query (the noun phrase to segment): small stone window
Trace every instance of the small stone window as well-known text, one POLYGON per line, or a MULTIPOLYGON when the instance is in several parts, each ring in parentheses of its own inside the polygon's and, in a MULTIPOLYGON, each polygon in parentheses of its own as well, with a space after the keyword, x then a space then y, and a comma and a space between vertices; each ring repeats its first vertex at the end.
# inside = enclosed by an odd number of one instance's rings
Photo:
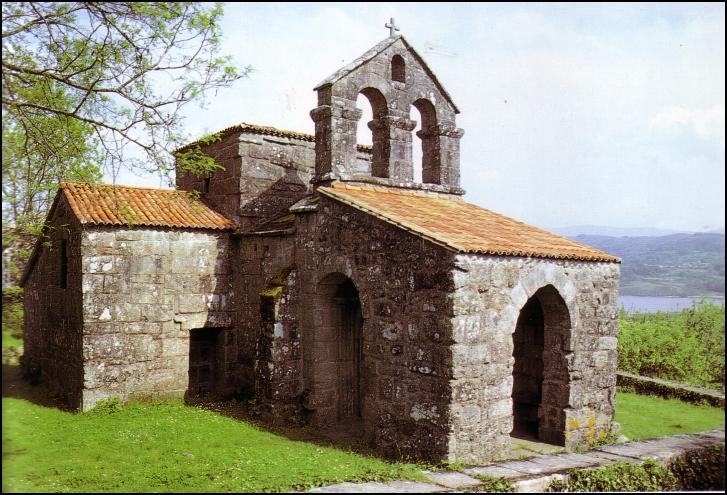
POLYGON ((395 55, 391 61, 391 74, 392 80, 398 82, 405 83, 405 62, 403 58, 399 55, 395 55))
POLYGON ((209 193, 210 189, 211 177, 212 176, 208 174, 208 175, 204 177, 203 184, 203 193, 209 193))
POLYGON ((60 253, 60 274, 59 287, 65 289, 68 285, 68 263, 67 240, 61 240, 60 253))

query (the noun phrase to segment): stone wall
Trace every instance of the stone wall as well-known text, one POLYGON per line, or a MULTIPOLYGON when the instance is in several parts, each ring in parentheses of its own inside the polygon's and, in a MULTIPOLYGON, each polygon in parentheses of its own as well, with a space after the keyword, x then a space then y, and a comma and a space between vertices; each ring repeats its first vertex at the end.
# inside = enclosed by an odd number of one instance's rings
POLYGON ((123 399, 184 395, 188 385, 190 330, 200 328, 221 328, 222 354, 217 356, 220 374, 217 393, 233 393, 236 389, 237 352, 235 332, 230 330, 233 326, 233 297, 230 259, 233 248, 228 233, 197 230, 169 230, 146 228, 111 228, 95 227, 83 232, 81 242, 83 258, 78 271, 82 272, 83 328, 83 356, 84 364, 82 409, 91 408, 100 399, 117 396, 123 399))
POLYGON ((241 351, 251 363, 258 359, 257 390, 270 390, 258 397, 273 414, 295 415, 317 426, 335 425, 336 391, 330 379, 322 370, 331 366, 335 350, 321 334, 328 326, 322 310, 327 302, 321 281, 334 274, 342 280, 349 278, 357 289, 363 317, 361 374, 362 424, 354 429, 352 441, 363 439, 385 456, 436 459, 446 456, 449 424, 451 318, 448 314, 448 294, 453 288, 449 267, 453 261, 451 253, 354 209, 323 197, 318 212, 297 216, 295 236, 244 238, 243 278, 255 279, 254 270, 266 280, 277 275, 282 282, 280 292, 270 291, 267 296, 279 295, 274 320, 260 321, 261 293, 279 283, 268 282, 250 288, 246 308, 241 309, 241 336, 257 331, 256 348, 250 339, 241 351))
MULTIPOLYGON (((310 191, 310 180, 314 172, 315 146, 313 141, 291 137, 272 136, 243 132, 235 132, 224 137, 221 141, 206 145, 201 149, 226 168, 209 174, 209 190, 205 192, 205 176, 196 176, 190 173, 178 173, 176 182, 179 189, 200 191, 203 199, 220 212, 239 222, 243 231, 277 216, 286 214, 288 208, 310 191)), ((364 173, 370 173, 370 152, 359 150, 357 154, 357 168, 364 173)))
POLYGON ((452 297, 453 361, 450 456, 466 463, 505 457, 509 451, 513 417, 512 391, 513 383, 513 336, 521 309, 532 296, 540 297, 545 319, 544 379, 541 430, 547 430, 548 441, 556 441, 559 428, 562 442, 570 449, 596 441, 610 431, 615 404, 619 264, 471 255, 458 255, 452 275, 456 289, 452 297))
POLYGON ((64 196, 60 194, 56 207, 49 218, 47 235, 40 238, 42 244, 34 265, 24 285, 24 354, 21 361, 23 373, 32 380, 39 379, 47 383, 52 391, 74 408, 80 403, 83 378, 82 349, 82 308, 80 267, 81 263, 81 226, 70 210, 64 196), (66 241, 67 266, 66 288, 62 287, 62 241, 66 241))
POLYGON ((239 255, 236 262, 238 274, 235 279, 235 292, 240 295, 236 309, 239 338, 238 342, 239 362, 238 378, 242 395, 256 397, 269 418, 277 422, 288 422, 297 412, 296 397, 300 391, 297 384, 300 368, 300 329, 298 319, 298 297, 299 291, 295 268, 295 245, 292 237, 284 235, 272 236, 260 236, 252 235, 241 239, 239 255))

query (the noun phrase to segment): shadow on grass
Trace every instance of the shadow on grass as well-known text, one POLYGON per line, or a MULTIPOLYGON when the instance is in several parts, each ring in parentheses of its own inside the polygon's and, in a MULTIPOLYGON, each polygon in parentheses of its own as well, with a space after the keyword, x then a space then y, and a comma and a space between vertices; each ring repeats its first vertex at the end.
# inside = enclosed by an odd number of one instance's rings
POLYGON ((23 378, 21 370, 18 365, 2 364, 2 397, 22 399, 41 406, 56 408, 67 412, 74 411, 58 397, 53 394, 45 384, 33 384, 23 378))
MULTIPOLYGON (((360 437, 364 431, 361 422, 344 423, 333 428, 322 429, 306 425, 300 426, 292 424, 286 425, 272 424, 260 416, 254 401, 234 399, 206 398, 188 398, 184 401, 187 406, 199 408, 252 425, 261 430, 284 437, 290 440, 311 443, 324 447, 331 447, 363 455, 380 458, 380 454, 360 437)), ((33 384, 23 378, 20 367, 16 365, 2 364, 2 397, 22 399, 41 406, 54 408, 69 412, 77 412, 52 393, 45 383, 33 384)))
MULTIPOLYGON (((296 441, 311 443, 324 447, 331 447, 371 457, 383 458, 380 452, 375 451, 375 445, 368 444, 363 437, 364 427, 361 421, 352 421, 326 428, 315 427, 310 425, 284 424, 274 424, 265 420, 258 412, 255 402, 250 400, 226 399, 208 398, 210 399, 188 399, 184 401, 188 406, 200 408, 224 416, 253 425, 258 429, 296 441)), ((390 461, 407 462, 407 459, 386 459, 390 461)))

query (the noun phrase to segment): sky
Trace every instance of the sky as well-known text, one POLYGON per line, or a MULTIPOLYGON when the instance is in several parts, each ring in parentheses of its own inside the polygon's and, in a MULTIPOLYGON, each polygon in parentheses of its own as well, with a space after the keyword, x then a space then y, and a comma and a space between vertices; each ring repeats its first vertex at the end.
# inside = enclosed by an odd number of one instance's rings
MULTIPOLYGON (((186 129, 192 139, 244 121, 313 134, 309 111, 316 106, 315 85, 389 35, 384 25, 393 16, 403 36, 421 54, 460 109, 456 124, 466 131, 461 141, 461 173, 467 201, 538 226, 552 228, 576 225, 598 225, 700 231, 725 226, 725 4, 648 4, 308 3, 228 3, 225 8, 221 53, 232 55, 237 64, 253 66, 252 75, 209 97, 206 108, 186 107, 186 129)), ((160 186, 158 178, 121 174, 119 184, 160 186)))

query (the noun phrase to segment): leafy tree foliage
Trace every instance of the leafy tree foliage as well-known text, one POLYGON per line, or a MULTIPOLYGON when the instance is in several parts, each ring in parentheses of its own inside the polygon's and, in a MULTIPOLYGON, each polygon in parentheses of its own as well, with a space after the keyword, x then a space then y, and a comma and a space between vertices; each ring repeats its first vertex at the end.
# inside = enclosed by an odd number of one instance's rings
MULTIPOLYGON (((193 101, 204 104, 205 93, 228 85, 249 73, 250 68, 235 68, 228 57, 219 56, 221 5, 186 2, 3 2, 2 9, 3 246, 20 244, 20 249, 27 249, 27 238, 36 232, 59 179, 98 180, 104 171, 115 177, 122 166, 131 170, 155 172, 168 177, 173 168, 174 152, 186 139, 181 128, 181 108, 193 101)), ((193 160, 196 150, 190 149, 180 161, 180 166, 191 165, 203 171, 214 169, 215 165, 210 159, 193 160)))

